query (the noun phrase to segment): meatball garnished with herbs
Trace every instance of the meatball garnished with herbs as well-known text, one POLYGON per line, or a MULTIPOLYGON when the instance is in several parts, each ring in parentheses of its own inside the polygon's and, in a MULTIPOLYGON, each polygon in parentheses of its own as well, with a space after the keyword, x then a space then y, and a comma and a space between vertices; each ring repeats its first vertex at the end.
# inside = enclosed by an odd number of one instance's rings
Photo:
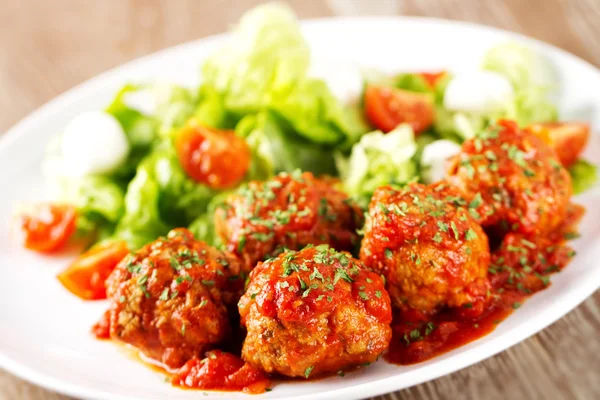
POLYGON ((489 286, 487 272, 490 256, 487 237, 481 227, 469 213, 466 203, 449 184, 440 183, 433 185, 412 184, 400 190, 385 186, 376 190, 370 203, 360 255, 361 260, 369 267, 385 276, 389 293, 395 306, 403 310, 412 309, 428 313, 446 306, 455 308, 459 307, 469 309, 469 314, 482 311, 486 302, 489 286))
POLYGON ((293 377, 311 377, 343 370, 375 361, 388 346, 391 336, 390 324, 392 317, 390 299, 385 289, 382 277, 366 268, 362 263, 345 252, 338 252, 326 245, 307 247, 300 251, 289 251, 257 265, 250 275, 250 282, 246 292, 239 302, 239 308, 242 324, 247 330, 247 336, 243 345, 242 356, 246 362, 266 372, 293 377))
POLYGON ((532 235, 544 235, 554 230, 565 218, 572 190, 570 176, 566 170, 560 163, 554 151, 539 137, 531 133, 520 130, 514 122, 500 121, 498 125, 487 130, 478 137, 465 141, 462 146, 462 151, 451 160, 448 172, 449 176, 448 181, 458 188, 467 199, 477 205, 470 213, 485 227, 501 228, 502 232, 511 231, 532 235))
POLYGON ((235 303, 243 291, 244 280, 238 260, 233 256, 194 239, 193 235, 185 229, 177 229, 170 232, 166 238, 160 238, 123 259, 109 277, 107 281, 107 294, 111 304, 108 312, 111 337, 138 348, 145 356, 156 360, 171 368, 177 368, 193 357, 201 357, 206 350, 227 339, 230 332, 227 307, 235 303))
POLYGON ((291 174, 283 173, 265 182, 253 181, 229 197, 223 205, 217 209, 215 220, 216 232, 229 251, 233 252, 241 258, 249 271, 257 262, 278 254, 285 249, 298 250, 309 244, 328 244, 339 250, 351 250, 360 241, 356 229, 361 227, 363 219, 362 211, 345 194, 334 187, 335 180, 326 178, 322 179, 316 178, 310 173, 295 172, 291 174))

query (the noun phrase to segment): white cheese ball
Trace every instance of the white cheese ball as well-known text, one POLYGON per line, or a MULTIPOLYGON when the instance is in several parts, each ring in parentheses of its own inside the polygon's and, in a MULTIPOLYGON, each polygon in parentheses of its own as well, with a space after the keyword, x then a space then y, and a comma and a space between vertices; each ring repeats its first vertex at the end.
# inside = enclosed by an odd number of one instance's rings
POLYGON ((509 80, 502 75, 498 73, 490 71, 472 71, 472 72, 457 74, 448 84, 444 96, 444 104, 445 108, 454 111, 481 113, 503 110, 514 96, 514 90, 509 80))
POLYGON ((122 127, 115 117, 103 111, 92 111, 82 113, 73 119, 66 127, 62 135, 61 150, 65 171, 71 176, 82 176, 108 173, 112 172, 124 163, 129 152, 129 143, 122 127))
POLYGON ((437 140, 424 147, 421 157, 422 176, 424 181, 427 183, 431 183, 439 181, 446 177, 446 163, 449 158, 457 154, 461 151, 461 146, 450 140, 437 140))

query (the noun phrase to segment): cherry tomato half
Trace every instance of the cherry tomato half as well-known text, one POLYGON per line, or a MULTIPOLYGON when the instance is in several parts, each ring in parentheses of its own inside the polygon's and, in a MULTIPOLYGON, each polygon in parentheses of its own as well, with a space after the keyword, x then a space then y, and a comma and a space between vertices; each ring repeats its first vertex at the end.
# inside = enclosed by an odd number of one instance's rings
POLYGON ((536 123, 527 128, 527 130, 540 137, 548 143, 555 151, 559 160, 564 167, 568 167, 574 163, 586 146, 590 135, 590 128, 588 124, 577 122, 551 122, 547 123, 536 123))
POLYGON ((233 131, 212 129, 201 125, 192 118, 178 134, 175 143, 179 159, 183 168, 192 179, 216 189, 223 189, 233 187, 242 181, 250 166, 251 156, 250 150, 244 139, 237 136, 233 131))
POLYGON ((386 87, 370 86, 365 90, 365 112, 368 119, 375 127, 385 132, 389 132, 402 123, 408 123, 413 129, 416 134, 420 133, 430 127, 434 120, 434 112, 435 114, 433 99, 430 94, 410 92, 405 90, 386 87))
POLYGON ((65 204, 42 203, 35 206, 31 209, 21 213, 18 217, 20 229, 23 236, 23 246, 29 249, 40 252, 51 252, 59 249, 64 246, 75 231, 76 215, 77 215, 75 207, 65 204))
POLYGON ((62 283, 64 287, 77 296, 85 300, 91 300, 106 299, 106 294, 105 281, 117 265, 129 252, 127 245, 124 241, 110 241, 95 246, 81 255, 65 270, 58 275, 58 279, 62 283))

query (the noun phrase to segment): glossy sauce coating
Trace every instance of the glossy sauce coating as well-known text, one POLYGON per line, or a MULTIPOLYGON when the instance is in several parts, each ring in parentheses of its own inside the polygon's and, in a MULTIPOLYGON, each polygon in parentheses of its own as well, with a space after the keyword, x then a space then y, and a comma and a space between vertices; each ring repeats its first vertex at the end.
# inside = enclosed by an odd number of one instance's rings
POLYGON ((368 266, 383 274, 387 280, 387 287, 395 306, 404 310, 413 309, 425 312, 433 312, 442 307, 464 307, 467 314, 482 313, 488 299, 489 285, 487 278, 487 269, 490 257, 487 237, 480 226, 468 212, 468 204, 459 196, 457 191, 447 184, 441 183, 433 185, 412 184, 399 190, 388 187, 382 187, 376 190, 371 201, 359 258, 368 266))
POLYGON ((512 231, 532 235, 544 235, 554 230, 564 220, 572 191, 570 176, 560 163, 554 151, 539 137, 531 133, 520 130, 513 121, 500 121, 498 126, 492 127, 478 137, 463 142, 461 153, 451 160, 448 172, 448 181, 457 187, 468 200, 479 204, 470 212, 483 226, 502 231, 512 231))
POLYGON ((390 324, 392 316, 390 300, 380 276, 365 268, 361 262, 352 258, 349 253, 335 251, 326 245, 308 247, 298 252, 290 251, 258 265, 250 274, 251 279, 246 292, 239 302, 239 308, 242 325, 246 327, 247 334, 242 351, 243 360, 264 371, 291 377, 311 377, 347 369, 375 361, 387 347, 391 336, 390 324))
POLYGON ((309 244, 328 244, 339 250, 352 250, 359 240, 356 230, 362 225, 362 211, 342 192, 334 188, 334 179, 317 179, 310 173, 297 173, 290 174, 283 173, 265 182, 253 181, 228 198, 224 205, 217 210, 215 217, 216 231, 228 250, 241 258, 247 270, 253 269, 257 262, 280 253, 284 248, 298 250, 309 244))
POLYGON ((107 294, 110 301, 110 337, 134 346, 148 357, 156 360, 171 368, 178 368, 191 358, 200 356, 206 350, 227 339, 231 329, 229 325, 227 307, 235 304, 243 288, 244 277, 241 273, 239 262, 229 254, 215 249, 202 242, 195 240, 190 232, 184 229, 178 229, 170 232, 167 238, 161 238, 123 259, 107 280, 107 294))

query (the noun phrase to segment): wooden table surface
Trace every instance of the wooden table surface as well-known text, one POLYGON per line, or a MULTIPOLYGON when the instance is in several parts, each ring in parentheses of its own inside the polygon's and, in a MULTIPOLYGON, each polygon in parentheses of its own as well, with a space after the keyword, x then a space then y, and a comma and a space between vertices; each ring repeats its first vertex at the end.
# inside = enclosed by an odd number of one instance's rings
MULTIPOLYGON (((4 131, 26 115, 58 94, 103 71, 145 54, 183 42, 223 31, 238 19, 244 11, 261 2, 257 0, 13 0, 2 0, 0 15, 0 133, 4 131)), ((451 399, 461 398, 510 399, 600 399, 600 291, 580 306, 552 326, 522 343, 492 358, 451 375, 386 396, 380 399, 451 399)), ((420 15, 475 22, 523 33, 561 47, 599 66, 600 58, 600 0, 298 0, 289 2, 301 19, 336 15, 387 14, 420 15)), ((0 370, 0 399, 65 400, 64 396, 41 389, 0 370)))

